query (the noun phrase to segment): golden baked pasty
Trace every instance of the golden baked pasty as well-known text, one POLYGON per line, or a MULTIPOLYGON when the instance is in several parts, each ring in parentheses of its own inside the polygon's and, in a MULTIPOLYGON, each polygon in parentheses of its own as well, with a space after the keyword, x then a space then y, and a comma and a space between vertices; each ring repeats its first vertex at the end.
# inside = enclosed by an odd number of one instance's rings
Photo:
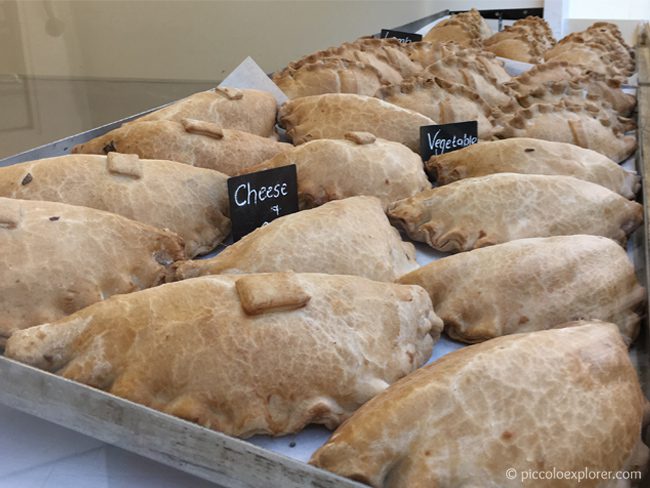
POLYGON ((585 473, 633 471, 648 462, 648 450, 641 438, 645 400, 627 350, 615 325, 604 323, 586 323, 567 328, 506 336, 455 351, 404 378, 367 403, 333 434, 328 442, 312 456, 311 464, 378 488, 448 488, 469 487, 494 488, 529 486, 549 488, 572 488, 576 486, 603 487, 602 479, 586 479, 578 485, 576 480, 550 476, 528 484, 522 476, 527 471, 585 473))
POLYGON ((139 160, 137 155, 110 153, 106 156, 94 155, 69 155, 33 161, 0 168, 0 197, 59 202, 103 210, 163 229, 168 229, 182 237, 185 243, 185 256, 190 258, 213 250, 230 232, 229 207, 227 184, 227 176, 216 171, 193 167, 169 161, 155 160, 139 160))
POLYGON ((573 64, 580 64, 592 70, 624 79, 634 73, 635 68, 634 51, 626 44, 618 27, 614 24, 602 22, 594 24, 584 31, 571 33, 563 38, 551 49, 545 53, 545 60, 565 60, 573 64))
POLYGON ((182 119, 181 121, 159 120, 129 123, 73 148, 72 152, 80 154, 105 154, 112 152, 136 154, 143 159, 158 159, 174 161, 194 166, 216 170, 227 175, 232 176, 245 168, 266 160, 281 152, 288 150, 291 145, 239 130, 224 129, 216 124, 190 119, 182 119))
POLYGON ((477 9, 471 9, 470 11, 459 13, 437 23, 423 36, 423 41, 434 43, 453 41, 465 47, 480 47, 483 40, 488 38, 492 35, 492 31, 480 14, 477 9))
MULTIPOLYGON (((464 64, 474 65, 485 71, 491 78, 495 79, 498 84, 510 81, 512 78, 506 70, 504 66, 504 62, 500 60, 492 53, 479 48, 470 48, 458 49, 456 46, 452 57, 464 64)), ((449 50, 450 46, 446 44, 446 49, 449 50)))
POLYGON ((378 69, 371 65, 339 58, 323 58, 310 63, 305 63, 296 68, 287 68, 274 76, 273 80, 283 92, 290 99, 327 93, 351 93, 371 96, 383 85, 387 84, 378 69))
POLYGON ((345 133, 345 139, 319 139, 305 143, 247 170, 253 172, 293 164, 297 165, 298 192, 300 209, 311 208, 335 200, 362 195, 376 196, 385 208, 391 202, 408 197, 432 187, 424 171, 421 158, 407 147, 398 143, 377 138, 370 133, 358 132, 345 133))
POLYGON ((564 43, 560 42, 553 48, 547 51, 544 56, 546 61, 563 61, 573 65, 581 66, 585 69, 606 75, 609 77, 624 80, 631 73, 626 69, 621 69, 617 64, 615 56, 612 56, 602 44, 595 42, 578 42, 564 43))
POLYGON ((359 63, 370 66, 376 69, 382 79, 389 83, 400 83, 404 78, 415 74, 422 68, 417 63, 410 59, 408 52, 399 40, 393 39, 360 38, 352 42, 346 42, 337 47, 333 47, 311 54, 291 63, 283 70, 273 75, 273 81, 280 81, 292 71, 301 70, 308 65, 313 65, 325 60, 330 60, 334 59, 344 61, 359 63))
POLYGON ((567 176, 499 173, 491 175, 465 179, 426 191, 414 196, 391 204, 387 210, 391 221, 403 228, 412 239, 424 242, 441 251, 465 251, 522 238, 580 234, 600 235, 624 243, 628 235, 640 225, 643 219, 643 207, 599 185, 567 176))
POLYGON ((494 113, 489 104, 470 88, 462 84, 449 82, 440 78, 434 77, 430 78, 412 77, 398 85, 390 85, 379 89, 375 96, 390 103, 418 112, 441 124, 476 120, 478 124, 478 136, 482 139, 490 139, 494 130, 492 122, 494 113))
POLYGON ((636 96, 623 92, 620 81, 609 79, 604 75, 595 72, 591 72, 586 75, 569 80, 554 81, 532 86, 514 82, 508 85, 518 93, 517 101, 520 105, 526 108, 538 103, 557 103, 564 100, 572 104, 587 102, 598 104, 603 108, 609 108, 615 111, 620 115, 626 117, 632 114, 636 105, 636 96))
POLYGON ((637 146, 636 136, 625 132, 635 128, 634 121, 620 117, 612 111, 603 110, 601 106, 586 102, 573 105, 563 102, 552 104, 539 103, 526 108, 515 109, 513 113, 506 113, 494 123, 502 127, 494 134, 498 138, 526 137, 573 144, 596 151, 617 162, 622 162, 633 154, 637 146))
POLYGON ((187 261, 178 265, 177 279, 183 279, 210 274, 235 274, 285 271, 356 275, 379 281, 392 281, 417 267, 414 244, 402 241, 398 231, 389 224, 380 201, 376 197, 358 196, 329 202, 319 207, 280 217, 257 229, 229 247, 215 257, 203 260, 187 261))
POLYGON ((0 197, 0 249, 2 249, 0 281, 0 343, 14 331, 61 318, 78 310, 113 295, 127 293, 155 286, 165 281, 173 263, 183 259, 183 243, 181 238, 169 231, 159 229, 104 211, 52 202, 19 200, 0 197))
POLYGON ((543 62, 545 52, 557 43, 547 22, 539 17, 529 16, 523 19, 517 20, 512 26, 507 26, 501 31, 496 33, 484 41, 484 49, 502 57, 532 64, 543 62))
POLYGON ((586 74, 588 70, 581 66, 571 65, 565 61, 552 61, 546 63, 534 65, 533 67, 517 76, 512 78, 510 82, 507 83, 509 86, 514 83, 519 83, 531 86, 537 86, 547 82, 575 79, 586 74))
POLYGON ((480 57, 460 52, 455 55, 447 57, 427 67, 422 76, 433 76, 441 78, 449 82, 458 83, 467 86, 475 92, 489 104, 496 107, 510 103, 514 98, 515 93, 501 80, 495 77, 491 71, 480 61, 480 57))
POLYGON ((496 173, 510 173, 560 175, 571 176, 603 186, 629 199, 634 199, 640 187, 640 177, 634 172, 626 170, 602 154, 572 144, 520 137, 494 141, 480 142, 455 151, 437 156, 432 156, 425 164, 427 171, 433 175, 439 185, 444 185, 465 178, 478 177, 496 173))
POLYGON ((253 89, 243 89, 218 87, 214 89, 197 93, 136 119, 136 122, 159 120, 171 120, 179 122, 183 119, 193 119, 213 123, 223 128, 239 130, 255 134, 264 137, 270 137, 275 135, 274 129, 277 111, 277 103, 272 93, 253 89))
POLYGON ((523 239, 458 254, 435 261, 400 278, 400 283, 421 285, 429 292, 436 311, 444 322, 446 333, 452 338, 466 342, 478 342, 502 335, 546 329, 562 323, 580 319, 599 320, 616 323, 627 343, 632 342, 638 333, 640 319, 639 308, 645 300, 645 290, 637 280, 634 267, 621 246, 608 238, 586 235, 523 239))
POLYGON ((437 124, 433 120, 419 113, 386 102, 377 98, 352 94, 326 94, 299 98, 286 102, 281 108, 279 114, 280 124, 287 129, 287 134, 296 146, 315 139, 342 139, 347 132, 357 131, 371 133, 378 137, 404 144, 415 152, 419 152, 420 126, 437 124))
POLYGON ((438 338, 443 324, 433 311, 429 297, 422 288, 344 276, 278 273, 265 275, 203 277, 112 298, 85 309, 65 319, 13 334, 6 345, 6 356, 216 430, 242 438, 257 434, 281 435, 296 432, 312 422, 333 429, 361 405, 429 359, 434 339, 438 338))

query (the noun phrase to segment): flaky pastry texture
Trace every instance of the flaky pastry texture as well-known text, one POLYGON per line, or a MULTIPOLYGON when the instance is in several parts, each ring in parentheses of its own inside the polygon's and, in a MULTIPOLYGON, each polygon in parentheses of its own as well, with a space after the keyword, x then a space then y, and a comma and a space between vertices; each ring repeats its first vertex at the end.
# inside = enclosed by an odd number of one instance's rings
POLYGON ((19 200, 0 197, 0 246, 1 252, 0 277, 0 341, 9 336, 12 332, 46 322, 57 320, 113 295, 127 293, 156 286, 167 279, 173 263, 184 258, 183 240, 174 233, 137 222, 115 214, 89 208, 53 202, 19 200))
POLYGON ((628 344, 634 340, 639 330, 640 306, 644 303, 646 293, 636 277, 635 270, 624 249, 612 240, 599 236, 577 235, 523 239, 458 254, 435 261, 400 278, 399 282, 423 286, 429 293, 437 313, 444 320, 446 333, 451 337, 466 342, 479 342, 503 335, 547 329, 562 323, 582 319, 594 319, 616 323, 628 344))
POLYGON ((6 356, 156 409, 241 438, 257 434, 281 435, 296 432, 311 423, 323 424, 331 429, 350 416, 359 406, 426 361, 442 326, 425 291, 421 287, 375 282, 358 277, 309 274, 278 273, 263 275, 202 277, 113 298, 87 308, 67 318, 12 335, 6 346, 6 356))
POLYGON ((643 207, 599 185, 568 176, 498 173, 486 176, 465 179, 426 191, 414 196, 391 204, 388 209, 388 215, 392 222, 404 229, 412 239, 425 242, 437 250, 458 252, 529 237, 549 237, 559 235, 588 234, 612 238, 623 245, 626 241, 627 236, 643 222, 643 207))
POLYGON ((185 253, 188 258, 211 251, 230 233, 227 183, 227 176, 218 172, 164 160, 140 160, 137 155, 110 153, 106 156, 78 154, 32 161, 0 168, 0 196, 29 200, 42 200, 83 206, 111 212, 162 229, 168 229, 182 237, 185 243, 185 253))
POLYGON ((247 170, 251 172, 295 164, 297 169, 299 203, 301 208, 311 208, 335 200, 362 195, 378 197, 384 207, 394 201, 408 197, 432 187, 424 171, 421 158, 407 147, 398 143, 376 138, 373 134, 362 132, 345 133, 345 139, 319 139, 305 143, 247 170))
POLYGON ((634 199, 640 187, 640 177, 636 172, 625 170, 618 164, 600 153, 571 144, 521 137, 515 137, 501 140, 481 142, 449 153, 431 157, 425 164, 427 170, 436 180, 439 185, 445 185, 461 179, 506 172, 528 174, 562 175, 571 176, 603 186, 629 199, 634 199))
POLYGON ((73 148, 72 152, 80 154, 105 154, 112 152, 136 154, 143 159, 156 159, 169 160, 204 168, 213 169, 230 176, 236 174, 243 169, 268 159, 283 151, 288 150, 292 145, 242 131, 223 128, 217 124, 191 119, 183 119, 179 122, 168 120, 158 120, 129 123, 73 148))
POLYGON ((244 131, 264 137, 271 137, 275 135, 274 129, 277 110, 277 102, 272 94, 261 90, 228 88, 219 87, 212 90, 197 93, 136 119, 137 122, 159 120, 171 120, 180 122, 184 118, 194 119, 214 123, 224 128, 244 131))
POLYGON ((367 195, 332 201, 316 208, 281 217, 257 229, 229 247, 214 258, 178 263, 177 280, 210 274, 234 274, 285 271, 357 275, 380 281, 392 281, 417 267, 414 244, 402 241, 398 231, 389 224, 379 199, 367 195))
MULTIPOLYGON (((601 322, 576 323, 567 328, 501 337, 451 353, 406 377, 366 404, 335 432, 327 443, 312 456, 311 464, 379 488, 455 488, 460 487, 507 488, 522 487, 522 475, 529 470, 535 472, 634 471, 647 462, 648 450, 641 438, 645 400, 627 350, 615 325, 601 322)), ((563 488, 576 487, 576 480, 551 476, 529 483, 534 487, 563 488)), ((582 480, 579 486, 609 488, 621 485, 594 476, 582 480)))

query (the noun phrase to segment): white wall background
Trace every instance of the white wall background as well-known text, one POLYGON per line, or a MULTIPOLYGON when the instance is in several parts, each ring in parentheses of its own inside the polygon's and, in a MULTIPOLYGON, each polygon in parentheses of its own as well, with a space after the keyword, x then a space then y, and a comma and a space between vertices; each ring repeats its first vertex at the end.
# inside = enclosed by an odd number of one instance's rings
POLYGON ((291 60, 313 51, 415 20, 444 9, 542 7, 543 0, 472 0, 468 1, 432 0, 231 0, 37 0, 0 0, 0 34, 2 30, 3 12, 16 16, 18 20, 4 23, 12 33, 5 36, 12 41, 0 43, 0 75, 5 73, 108 79, 185 80, 220 80, 249 54, 267 71, 277 70, 291 60))
POLYGON ((568 14, 569 18, 580 19, 600 19, 633 20, 650 20, 650 0, 569 0, 568 14))

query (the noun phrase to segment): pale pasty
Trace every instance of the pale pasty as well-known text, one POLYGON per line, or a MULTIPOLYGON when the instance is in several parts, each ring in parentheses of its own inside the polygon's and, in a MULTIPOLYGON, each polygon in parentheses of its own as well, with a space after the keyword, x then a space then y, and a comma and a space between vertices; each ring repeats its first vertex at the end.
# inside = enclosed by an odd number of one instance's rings
POLYGON ((281 217, 264 226, 257 229, 226 249, 216 257, 204 260, 187 261, 178 265, 177 279, 183 279, 210 274, 234 274, 285 271, 356 275, 379 281, 392 281, 417 267, 413 244, 402 241, 398 231, 389 224, 380 201, 374 197, 361 196, 332 201, 316 208, 281 217))
POLYGON ((249 168, 247 172, 254 172, 296 163, 297 169, 299 204, 301 208, 311 208, 333 200, 362 195, 368 195, 378 197, 384 207, 394 201, 408 197, 432 187, 424 171, 421 157, 402 144, 375 138, 371 133, 353 132, 346 134, 344 140, 326 139, 319 139, 297 146, 291 150, 281 154, 262 164, 249 168))
MULTIPOLYGON (((629 74, 633 73, 636 65, 635 60, 635 49, 626 43, 620 30, 616 24, 609 22, 596 22, 587 29, 575 35, 579 35, 585 40, 602 44, 615 59, 617 65, 622 64, 629 74)), ((564 39, 571 39, 572 33, 564 39)))
POLYGON ((437 314, 443 319, 446 333, 451 337, 466 342, 478 342, 502 335, 546 329, 562 323, 582 319, 597 319, 617 324, 627 343, 632 343, 638 332, 640 319, 639 308, 645 300, 645 290, 636 279, 635 270, 624 249, 612 240, 598 236, 577 235, 545 238, 523 239, 458 254, 435 261, 400 278, 400 283, 421 285, 429 292, 437 314))
POLYGON ((477 121, 479 139, 490 139, 494 129, 492 122, 494 114, 489 104, 470 88, 462 84, 449 82, 437 77, 428 78, 412 77, 398 85, 390 85, 379 89, 375 96, 388 102, 420 113, 436 121, 440 124, 447 124, 455 122, 477 121))
POLYGON ((433 43, 452 41, 466 47, 477 47, 481 46, 483 40, 488 38, 493 34, 490 28, 477 10, 473 9, 469 11, 453 15, 449 18, 437 23, 424 35, 423 40, 433 43))
POLYGON ((512 78, 511 82, 506 83, 509 85, 512 83, 519 83, 531 86, 537 86, 547 82, 575 79, 584 75, 589 71, 584 66, 571 65, 565 61, 552 61, 545 63, 536 65, 516 77, 512 78))
POLYGON ((326 94, 299 98, 286 102, 280 109, 279 120, 294 144, 298 145, 316 139, 342 139, 347 132, 358 131, 371 133, 378 137, 404 144, 415 152, 419 152, 420 126, 437 124, 433 120, 419 113, 386 102, 377 98, 352 94, 326 94))
POLYGON ((274 76, 273 80, 288 98, 292 99, 307 96, 328 93, 351 93, 372 96, 379 88, 387 83, 379 70, 372 65, 338 58, 322 58, 310 63, 305 63, 296 68, 287 68, 274 76))
POLYGON ((531 64, 543 62, 543 55, 544 51, 543 46, 537 43, 534 37, 525 32, 521 32, 517 35, 511 35, 506 38, 500 38, 492 40, 490 44, 483 48, 497 56, 531 64))
POLYGON ((431 189, 409 198, 391 204, 387 210, 391 221, 403 228, 412 239, 424 242, 441 251, 464 251, 528 237, 548 237, 558 235, 587 234, 608 237, 622 243, 626 242, 626 237, 640 225, 643 219, 643 207, 599 185, 567 176, 500 173, 481 177, 464 179, 447 185, 431 189))
POLYGON ((460 179, 483 176, 503 172, 530 174, 563 175, 571 176, 603 186, 627 198, 633 199, 640 188, 640 177, 634 172, 626 170, 602 154, 570 144, 522 137, 477 143, 456 151, 432 157, 425 163, 427 171, 433 175, 439 185, 444 185, 460 179))
POLYGON ((311 464, 378 488, 496 488, 530 486, 547 488, 614 487, 601 479, 584 480, 580 485, 574 480, 555 476, 528 483, 522 480, 523 473, 558 472, 585 473, 635 471, 648 461, 648 449, 641 439, 645 399, 626 347, 615 324, 588 323, 581 326, 502 337, 450 353, 432 364, 409 375, 366 404, 333 434, 328 442, 312 456, 311 464))
POLYGON ((432 64, 447 58, 458 58, 470 63, 478 65, 488 73, 490 77, 496 79, 497 83, 503 83, 511 80, 511 77, 505 69, 503 61, 497 59, 494 54, 479 48, 472 48, 464 47, 454 42, 433 43, 427 42, 418 42, 416 43, 405 44, 404 48, 412 60, 420 66, 420 70, 411 76, 422 76, 422 71, 432 64))
POLYGON ((182 239, 169 231, 159 229, 104 211, 52 202, 19 200, 0 197, 0 294, 0 342, 14 331, 56 320, 112 295, 132 292, 155 286, 165 281, 174 262, 183 259, 184 252, 182 239))
POLYGON ((529 16, 524 19, 517 20, 514 24, 503 29, 484 41, 484 49, 502 57, 528 63, 538 63, 543 62, 544 53, 556 43, 549 25, 544 19, 534 16, 529 16))
POLYGON ((165 120, 137 122, 132 122, 73 148, 72 153, 101 154, 112 152, 135 154, 144 159, 158 159, 176 161, 194 166, 216 170, 231 176, 248 167, 268 159, 283 151, 288 150, 292 145, 238 130, 223 129, 216 124, 190 119, 184 119, 180 122, 165 120))
POLYGON ((297 432, 310 423, 320 423, 332 429, 351 415, 359 406, 428 360, 442 326, 425 291, 421 287, 375 282, 360 277, 279 273, 264 275, 203 277, 113 298, 87 308, 63 320, 14 334, 7 343, 6 356, 109 392, 113 394, 235 436, 246 437, 256 434, 280 435, 297 432))
POLYGON ((632 114, 636 105, 636 97, 622 91, 620 81, 610 79, 599 73, 591 72, 586 75, 574 79, 549 82, 534 86, 521 84, 517 82, 510 84, 511 88, 518 92, 517 101, 520 105, 526 108, 538 103, 557 103, 564 100, 571 104, 582 103, 595 103, 604 108, 612 109, 622 116, 627 117, 632 114))
POLYGON ((569 105, 563 102, 552 104, 539 103, 526 108, 519 108, 512 113, 504 114, 496 123, 502 126, 494 135, 499 138, 526 137, 573 144, 596 151, 617 162, 622 162, 633 154, 637 146, 637 141, 635 135, 625 133, 634 128, 634 122, 630 119, 625 119, 610 111, 605 111, 598 105, 587 103, 569 105))
POLYGON ((490 105, 496 107, 510 103, 513 99, 514 93, 503 81, 498 79, 473 55, 461 53, 447 57, 427 67, 424 72, 423 76, 433 76, 441 78, 449 82, 465 85, 474 91, 490 105))
POLYGON ((264 137, 270 137, 275 135, 274 129, 277 111, 277 103, 272 93, 251 89, 219 88, 197 93, 169 105, 137 119, 137 122, 157 120, 173 120, 179 122, 184 118, 199 120, 214 123, 224 128, 244 131, 264 137))
MULTIPOLYGON (((498 84, 510 81, 512 78, 505 69, 504 62, 500 60, 492 53, 479 48, 460 48, 455 47, 452 57, 460 61, 462 60, 463 64, 467 63, 478 66, 488 74, 491 78, 495 79, 498 84)), ((450 47, 448 44, 444 47, 449 51, 450 47)))
POLYGON ((635 67, 634 53, 624 41, 620 32, 614 24, 600 23, 600 27, 591 27, 585 31, 572 33, 566 36, 555 46, 545 53, 545 59, 550 60, 563 59, 570 62, 592 68, 593 56, 602 58, 602 66, 597 59, 592 70, 607 73, 624 78, 633 74, 635 67), (583 53, 582 57, 579 53, 583 53))
MULTIPOLYGON (((379 74, 381 79, 389 83, 400 83, 404 77, 411 76, 421 69, 419 65, 410 59, 406 51, 397 39, 360 38, 352 42, 345 42, 339 46, 333 47, 307 55, 296 61, 292 62, 284 69, 273 75, 274 81, 283 79, 287 76, 291 76, 291 72, 304 70, 309 65, 315 65, 326 60, 337 60, 350 63, 358 63, 374 68, 379 74)), ((357 69, 352 65, 353 70, 357 69)))
POLYGON ((593 42, 587 42, 583 43, 572 43, 564 44, 560 43, 545 53, 545 61, 563 61, 573 65, 578 65, 583 67, 588 70, 597 72, 613 78, 625 79, 629 74, 629 70, 622 70, 616 66, 616 58, 612 56, 603 48, 601 44, 593 42))
POLYGON ((182 237, 185 243, 185 253, 188 258, 211 251, 230 233, 227 183, 227 176, 216 171, 198 168, 169 161, 155 160, 139 160, 137 155, 109 153, 108 156, 92 155, 69 155, 23 163, 0 168, 0 196, 30 200, 44 200, 88 207, 115 213, 131 219, 163 229, 169 229, 182 237))

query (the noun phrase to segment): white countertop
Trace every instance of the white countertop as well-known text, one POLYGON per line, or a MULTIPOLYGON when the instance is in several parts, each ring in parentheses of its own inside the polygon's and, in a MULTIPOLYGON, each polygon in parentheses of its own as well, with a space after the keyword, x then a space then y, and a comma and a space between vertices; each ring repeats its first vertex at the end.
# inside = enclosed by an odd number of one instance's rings
POLYGON ((168 488, 216 488, 214 484, 142 457, 8 407, 0 405, 0 488, 140 488, 145 487, 168 488))

